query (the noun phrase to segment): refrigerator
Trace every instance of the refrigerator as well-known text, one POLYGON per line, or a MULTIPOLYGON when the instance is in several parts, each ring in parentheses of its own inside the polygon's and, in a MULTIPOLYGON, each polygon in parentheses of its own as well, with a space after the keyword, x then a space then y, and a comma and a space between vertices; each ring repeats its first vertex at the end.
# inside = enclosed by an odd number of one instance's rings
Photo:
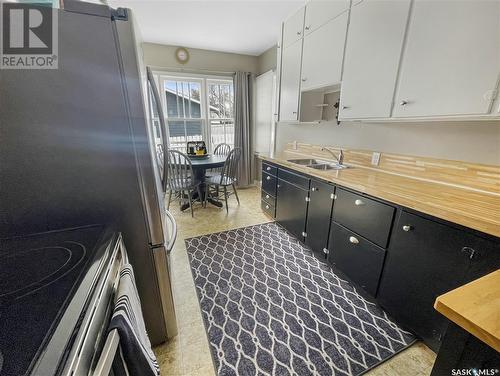
POLYGON ((143 64, 140 34, 130 10, 114 10, 104 5, 65 0, 58 12, 58 69, 16 70, 0 70, 0 238, 92 224, 103 224, 122 233, 129 258, 134 269, 148 334, 153 345, 161 343, 177 333, 170 274, 169 255, 176 235, 175 221, 165 208, 166 177, 164 173, 167 130, 164 123, 159 94, 151 72, 143 64))

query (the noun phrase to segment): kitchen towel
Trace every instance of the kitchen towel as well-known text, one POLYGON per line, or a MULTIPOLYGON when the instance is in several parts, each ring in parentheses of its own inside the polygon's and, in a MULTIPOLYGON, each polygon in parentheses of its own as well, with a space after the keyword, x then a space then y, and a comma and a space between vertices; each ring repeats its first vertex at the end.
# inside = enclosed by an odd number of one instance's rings
MULTIPOLYGON (((110 323, 109 330, 117 329, 119 334, 121 349, 126 367, 130 376, 156 376, 160 375, 160 369, 150 343, 146 330, 144 320, 142 314, 140 300, 137 291, 133 270, 131 264, 125 264, 120 271, 120 279, 116 296, 114 312, 110 323)), ((116 370, 115 365, 112 369, 116 370)))

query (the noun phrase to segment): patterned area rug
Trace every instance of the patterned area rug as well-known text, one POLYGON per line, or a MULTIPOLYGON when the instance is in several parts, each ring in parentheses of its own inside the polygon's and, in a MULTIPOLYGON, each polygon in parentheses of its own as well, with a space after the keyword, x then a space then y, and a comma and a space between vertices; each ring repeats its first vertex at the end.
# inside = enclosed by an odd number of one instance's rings
POLYGON ((276 224, 269 223, 186 239, 186 245, 216 370, 219 376, 240 375, 359 375, 394 355, 415 341, 415 337, 390 320, 380 308, 359 295, 354 287, 334 274, 331 269, 319 262, 299 242, 276 224))

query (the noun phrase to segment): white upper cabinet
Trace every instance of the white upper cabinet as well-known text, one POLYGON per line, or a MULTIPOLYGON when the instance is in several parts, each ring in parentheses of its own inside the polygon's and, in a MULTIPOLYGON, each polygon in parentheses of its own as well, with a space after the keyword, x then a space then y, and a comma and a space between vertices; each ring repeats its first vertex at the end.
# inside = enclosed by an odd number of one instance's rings
POLYGON ((439 1, 415 0, 409 25, 407 40, 403 56, 393 113, 393 117, 421 117, 489 114, 500 71, 500 2, 495 0, 439 1))
MULTIPOLYGON (((390 114, 397 77, 398 69, 410 7, 410 0, 387 1, 375 0, 366 0, 357 3, 353 2, 348 32, 341 89, 341 105, 339 115, 339 119, 389 118, 390 114)), ((420 64, 425 64, 425 57, 421 55, 417 60, 420 64)), ((445 1, 441 3, 449 4, 451 2, 445 1)))
POLYGON ((280 112, 279 121, 294 121, 298 120, 298 112, 300 93, 301 62, 302 46, 303 40, 301 39, 291 45, 282 49, 282 58, 280 91, 280 112))
POLYGON ((302 62, 302 78, 301 91, 309 90, 331 85, 340 84, 344 49, 348 18, 348 12, 345 12, 336 18, 331 20, 314 31, 304 37, 303 55, 302 62))
POLYGON ((305 11, 305 7, 302 7, 285 21, 283 27, 283 47, 285 48, 289 46, 296 41, 303 37, 304 19, 305 11))
POLYGON ((350 0, 313 0, 307 3, 306 8, 304 28, 305 35, 309 34, 340 14, 349 10, 350 0))

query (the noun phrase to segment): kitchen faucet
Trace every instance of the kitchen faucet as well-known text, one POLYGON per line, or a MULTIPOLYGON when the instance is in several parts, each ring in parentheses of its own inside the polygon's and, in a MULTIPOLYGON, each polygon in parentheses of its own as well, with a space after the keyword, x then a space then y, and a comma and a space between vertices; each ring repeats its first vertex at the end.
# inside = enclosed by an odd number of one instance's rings
POLYGON ((324 151, 326 151, 330 153, 337 161, 339 165, 341 165, 343 164, 344 154, 342 149, 341 148, 338 157, 334 152, 329 149, 325 147, 323 147, 319 150, 324 151))

